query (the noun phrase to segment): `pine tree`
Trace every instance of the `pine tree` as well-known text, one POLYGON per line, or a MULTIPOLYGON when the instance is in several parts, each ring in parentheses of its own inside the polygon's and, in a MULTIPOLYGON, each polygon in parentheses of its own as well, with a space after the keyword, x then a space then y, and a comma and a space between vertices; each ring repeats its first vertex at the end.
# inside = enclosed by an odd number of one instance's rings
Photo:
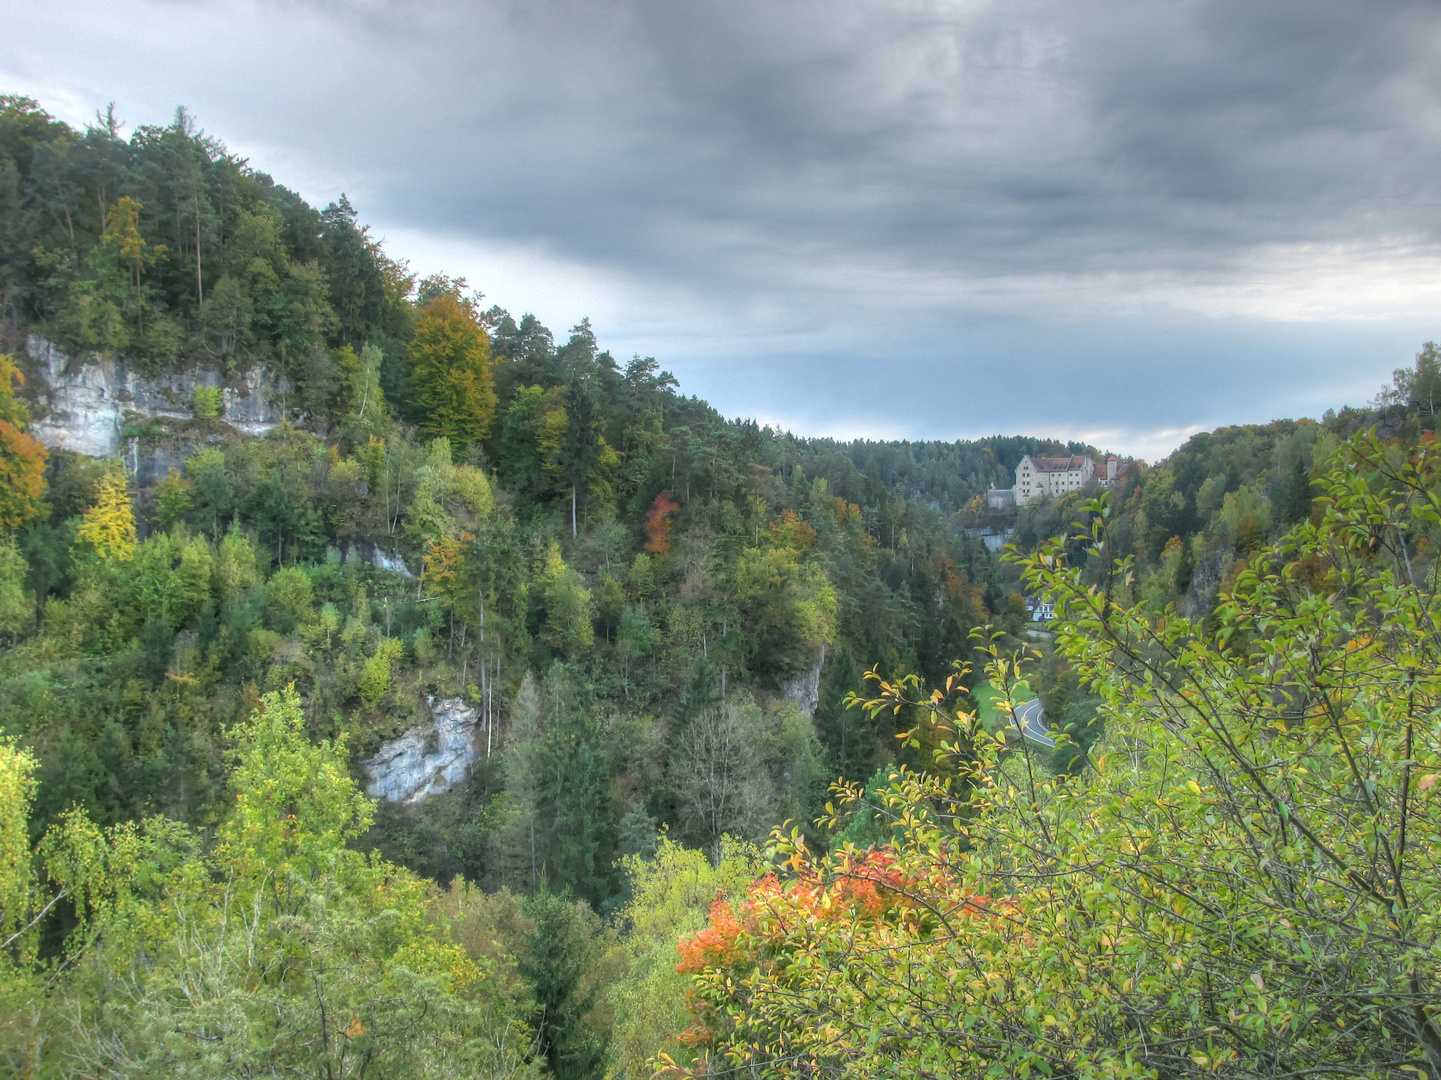
POLYGON ((610 806, 610 779, 607 775, 601 722, 579 670, 556 663, 545 680, 546 721, 544 791, 553 822, 554 869, 561 883, 574 885, 582 896, 595 903, 608 894, 613 834, 610 806))
POLYGON ((585 904, 572 902, 567 891, 557 895, 544 889, 527 899, 523 907, 534 927, 527 935, 527 955, 519 965, 521 974, 530 982, 539 1014, 537 1021, 540 1049, 555 1080, 580 1080, 599 1074, 605 1048, 583 1022, 596 994, 593 987, 586 988, 584 977, 596 951, 594 943, 599 937, 599 921, 585 904))
POLYGON ((503 758, 503 772, 507 798, 512 814, 503 842, 515 868, 515 878, 532 892, 539 886, 543 838, 538 835, 539 825, 541 722, 542 703, 534 675, 527 673, 511 706, 511 723, 503 758))
POLYGON ((572 538, 577 536, 577 492, 586 482, 599 453, 598 427, 599 420, 594 401, 584 385, 574 383, 568 395, 567 424, 564 443, 559 454, 563 477, 570 487, 572 538))

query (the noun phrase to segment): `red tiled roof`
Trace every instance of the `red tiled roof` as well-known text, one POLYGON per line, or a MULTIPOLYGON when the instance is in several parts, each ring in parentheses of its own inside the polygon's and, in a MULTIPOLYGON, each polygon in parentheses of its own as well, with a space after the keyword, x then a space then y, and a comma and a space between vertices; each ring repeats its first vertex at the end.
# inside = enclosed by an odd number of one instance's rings
POLYGON ((1031 461, 1038 472, 1056 472, 1073 471, 1082 469, 1086 460, 1085 455, 1074 455, 1070 457, 1059 458, 1053 457, 1032 457, 1031 461))

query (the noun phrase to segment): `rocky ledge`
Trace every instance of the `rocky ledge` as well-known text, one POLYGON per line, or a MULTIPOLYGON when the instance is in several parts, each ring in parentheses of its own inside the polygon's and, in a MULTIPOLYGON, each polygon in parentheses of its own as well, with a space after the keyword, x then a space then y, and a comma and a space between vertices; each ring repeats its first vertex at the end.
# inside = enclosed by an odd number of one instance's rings
POLYGON ((185 420, 193 416, 193 399, 196 386, 223 387, 221 419, 232 427, 253 435, 265 434, 284 418, 282 403, 293 387, 288 380, 262 366, 255 366, 226 384, 219 370, 199 368, 189 371, 147 376, 135 372, 124 359, 95 356, 75 361, 46 339, 32 334, 27 341, 27 351, 43 383, 38 389, 40 412, 32 426, 33 435, 48 447, 65 449, 92 456, 119 455, 125 447, 123 432, 131 416, 140 419, 165 418, 185 420))
POLYGON ((463 780, 476 756, 475 737, 478 719, 477 713, 459 698, 431 699, 429 703, 433 719, 431 723, 418 725, 397 738, 386 742, 374 756, 361 763, 370 779, 365 790, 370 796, 401 804, 416 804, 431 796, 443 793, 463 780))

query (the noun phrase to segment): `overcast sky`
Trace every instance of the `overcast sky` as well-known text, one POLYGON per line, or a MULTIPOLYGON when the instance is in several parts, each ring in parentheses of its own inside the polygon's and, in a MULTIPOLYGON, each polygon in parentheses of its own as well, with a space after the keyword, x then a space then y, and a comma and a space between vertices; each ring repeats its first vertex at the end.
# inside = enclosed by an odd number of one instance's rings
POLYGON ((559 337, 585 314, 616 356, 652 354, 716 407, 810 434, 951 439, 1001 432, 1088 438, 1103 448, 1159 457, 1200 427, 1311 414, 1367 399, 1441 327, 1441 4, 1349 0, 916 0, 513 0, 194 2, 0 0, 0 92, 25 93, 77 125, 113 99, 128 124, 164 123, 182 103, 208 132, 319 206, 344 191, 392 252, 422 271, 458 273, 515 314, 533 310, 559 337))

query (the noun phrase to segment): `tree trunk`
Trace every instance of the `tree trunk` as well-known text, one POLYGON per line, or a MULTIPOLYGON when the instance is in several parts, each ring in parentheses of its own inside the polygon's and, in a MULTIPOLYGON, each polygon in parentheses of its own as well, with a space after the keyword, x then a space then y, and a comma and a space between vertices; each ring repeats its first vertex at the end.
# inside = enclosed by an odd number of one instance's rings
POLYGON ((195 224, 196 277, 197 293, 197 303, 199 307, 203 307, 203 289, 201 255, 201 221, 197 189, 195 204, 196 213, 195 224))

